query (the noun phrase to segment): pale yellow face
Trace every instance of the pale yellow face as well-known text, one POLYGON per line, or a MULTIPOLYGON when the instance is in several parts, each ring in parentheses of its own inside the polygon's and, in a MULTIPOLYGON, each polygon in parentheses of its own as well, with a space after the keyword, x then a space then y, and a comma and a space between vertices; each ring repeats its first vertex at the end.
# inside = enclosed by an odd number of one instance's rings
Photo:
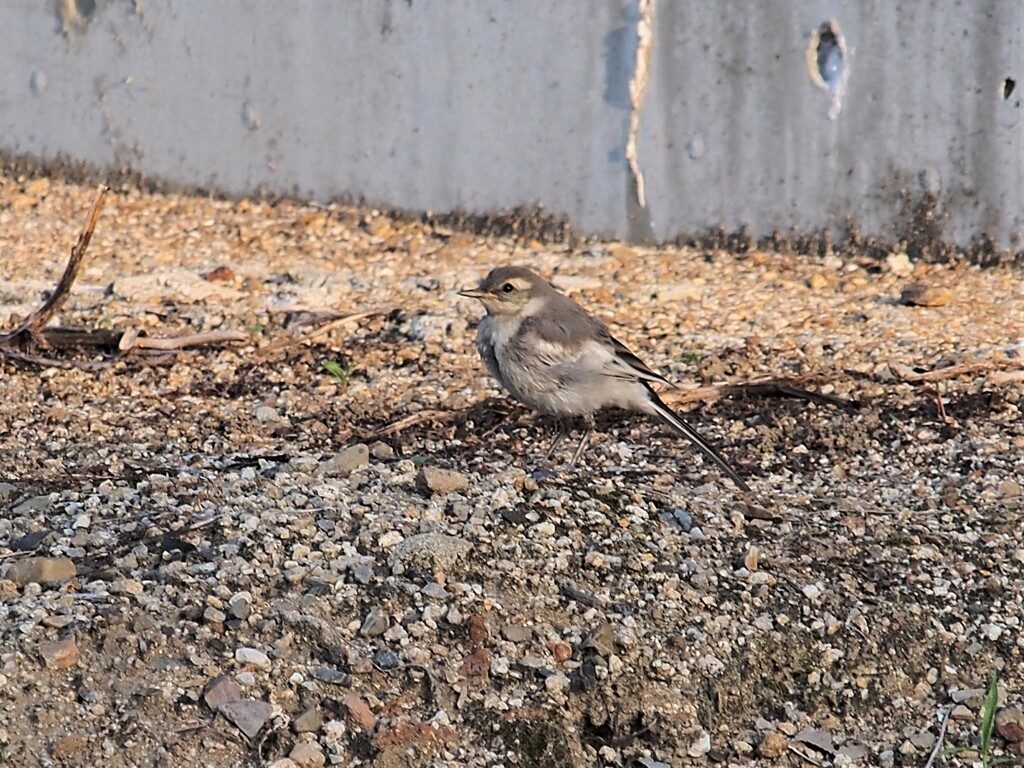
POLYGON ((489 315, 515 315, 521 313, 534 294, 534 283, 526 277, 508 274, 502 270, 495 270, 484 280, 479 288, 460 292, 460 295, 480 299, 489 315))

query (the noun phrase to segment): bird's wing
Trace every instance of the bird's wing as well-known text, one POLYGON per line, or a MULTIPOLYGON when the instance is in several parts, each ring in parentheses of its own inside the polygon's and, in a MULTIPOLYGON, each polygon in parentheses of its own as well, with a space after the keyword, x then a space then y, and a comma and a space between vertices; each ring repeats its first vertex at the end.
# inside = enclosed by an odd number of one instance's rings
POLYGON ((648 366, 634 353, 623 344, 608 333, 607 340, 614 351, 614 363, 615 367, 621 368, 627 377, 636 378, 647 381, 654 381, 675 387, 671 382, 648 366))

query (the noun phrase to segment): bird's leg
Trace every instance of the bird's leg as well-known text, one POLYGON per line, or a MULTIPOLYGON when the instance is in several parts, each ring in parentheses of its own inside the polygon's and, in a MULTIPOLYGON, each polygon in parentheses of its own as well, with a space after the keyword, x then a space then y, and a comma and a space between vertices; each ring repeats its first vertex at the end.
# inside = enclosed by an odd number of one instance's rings
POLYGON ((556 422, 557 426, 557 432, 549 448, 544 457, 545 461, 550 460, 555 451, 565 437, 568 433, 568 430, 564 420, 561 418, 557 418, 556 422))
POLYGON ((580 442, 569 463, 568 468, 570 470, 574 468, 590 440, 594 427, 594 421, 592 415, 586 415, 584 418, 584 432, 580 442))

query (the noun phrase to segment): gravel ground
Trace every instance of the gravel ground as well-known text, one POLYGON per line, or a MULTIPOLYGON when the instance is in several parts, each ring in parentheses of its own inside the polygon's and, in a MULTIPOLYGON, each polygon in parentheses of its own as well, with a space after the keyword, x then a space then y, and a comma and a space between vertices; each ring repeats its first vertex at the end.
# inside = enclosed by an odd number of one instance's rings
MULTIPOLYGON (((1000 672, 996 754, 1024 754, 1024 541, 1023 296, 1020 268, 913 264, 900 252, 875 261, 838 251, 828 255, 635 247, 617 243, 554 245, 517 237, 478 236, 364 210, 146 194, 127 187, 109 196, 81 275, 58 321, 67 327, 135 329, 151 337, 236 328, 250 340, 161 356, 133 354, 94 371, 0 362, 0 762, 6 765, 203 766, 439 766, 924 765, 936 745, 976 747, 988 676, 1000 672), (572 446, 545 463, 551 428, 502 396, 481 369, 472 342, 480 306, 454 293, 507 261, 534 267, 610 322, 615 333, 649 363, 687 388, 786 376, 860 405, 844 408, 750 394, 679 405, 755 488, 746 498, 684 443, 645 418, 610 414, 577 471, 563 471, 572 446), (370 314, 323 323, 326 312, 370 314)), ((12 328, 55 284, 94 195, 93 189, 46 178, 0 178, 0 327, 12 328)), ((976 751, 938 759, 968 765, 976 751)))

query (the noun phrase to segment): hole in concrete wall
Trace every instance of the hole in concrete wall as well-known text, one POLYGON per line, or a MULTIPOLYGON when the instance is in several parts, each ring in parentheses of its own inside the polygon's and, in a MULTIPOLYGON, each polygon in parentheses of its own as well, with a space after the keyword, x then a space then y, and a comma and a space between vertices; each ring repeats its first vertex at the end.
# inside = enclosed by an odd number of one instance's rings
POLYGON ((806 55, 808 70, 812 81, 821 88, 832 91, 840 87, 845 80, 846 72, 846 45, 838 24, 835 20, 829 20, 821 24, 812 34, 806 55))
POLYGON ((1002 96, 1003 100, 1008 100, 1014 92, 1016 85, 1014 78, 1006 77, 1002 84, 1002 96))

